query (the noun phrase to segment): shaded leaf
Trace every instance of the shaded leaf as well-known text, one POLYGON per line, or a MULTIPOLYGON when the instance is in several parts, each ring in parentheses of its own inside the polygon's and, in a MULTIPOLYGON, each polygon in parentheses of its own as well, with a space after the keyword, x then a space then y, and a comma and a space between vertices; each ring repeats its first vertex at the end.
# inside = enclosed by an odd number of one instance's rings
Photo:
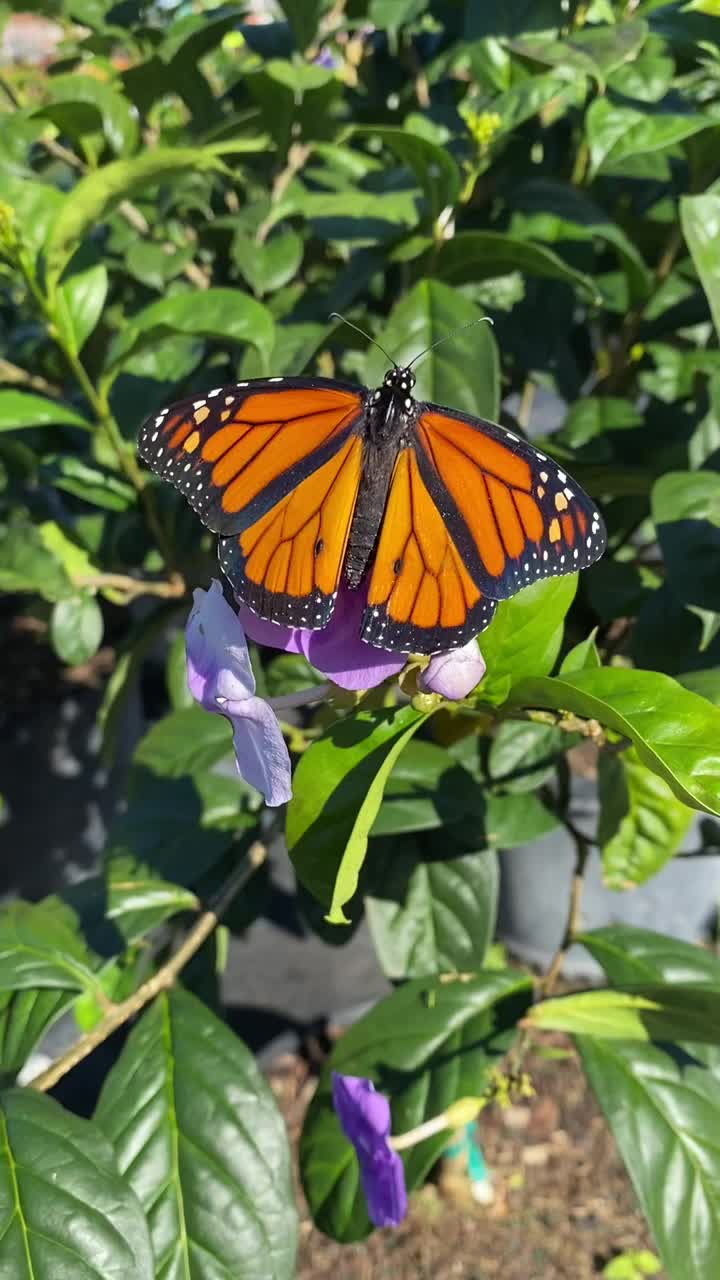
POLYGON ((95 597, 87 592, 67 597, 55 603, 50 620, 50 636, 54 651, 63 662, 70 666, 76 666, 86 662, 96 653, 102 641, 104 625, 102 612, 95 597))
POLYGON ((600 806, 598 833, 604 881, 610 889, 625 889, 643 883, 660 870, 679 848, 693 818, 693 811, 677 798, 665 780, 640 762, 635 749, 631 748, 616 756, 601 755, 599 784, 600 806))
POLYGON ((517 269, 524 274, 563 281, 574 286, 587 299, 594 302, 599 301, 599 294, 596 286, 590 277, 574 269, 553 251, 522 238, 489 231, 461 231, 450 240, 445 242, 435 251, 432 259, 433 273, 448 283, 459 283, 492 277, 517 269))

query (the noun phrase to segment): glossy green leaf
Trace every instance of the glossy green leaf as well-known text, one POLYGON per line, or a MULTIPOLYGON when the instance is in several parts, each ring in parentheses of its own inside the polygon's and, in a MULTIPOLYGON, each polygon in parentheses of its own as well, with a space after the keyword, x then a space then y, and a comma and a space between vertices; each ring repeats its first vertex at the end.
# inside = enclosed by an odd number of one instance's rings
POLYGON ((28 392, 2 388, 0 392, 0 432, 16 430, 22 428, 55 425, 67 425, 90 430, 90 423, 78 413, 66 405, 28 392))
POLYGON ((575 449, 607 431, 614 430, 632 429, 642 425, 643 419, 641 414, 630 401, 614 397, 585 397, 571 406, 562 429, 562 440, 575 449))
POLYGON ((58 489, 71 494, 96 507, 111 511, 125 511, 136 502, 137 494, 133 487, 114 473, 73 455, 49 454, 44 458, 41 470, 41 476, 58 489))
POLYGON ((681 674, 676 677, 679 683, 694 692, 706 698, 716 706, 720 705, 720 666, 681 674))
POLYGON ((720 611, 720 475, 713 471, 671 472, 660 477, 652 488, 652 512, 664 558, 669 582, 676 594, 683 602, 713 611, 720 611))
POLYGON ((47 1031, 69 1007, 77 997, 76 989, 40 988, 11 991, 0 991, 0 1087, 12 1083, 38 1043, 47 1031))
POLYGON ((107 268, 103 261, 91 261, 85 265, 81 260, 73 260, 59 285, 55 300, 55 321, 67 347, 76 354, 81 350, 85 342, 94 331, 104 308, 109 284, 107 268))
POLYGON ((580 642, 569 651, 563 660, 559 670, 560 676, 587 669, 594 669, 602 665, 596 644, 597 627, 595 628, 585 640, 580 642))
POLYGON ((331 923, 347 923, 343 908, 353 896, 367 848, 367 839, 379 811, 386 782, 405 745, 428 716, 408 706, 394 710, 360 711, 353 718, 337 722, 302 754, 294 775, 293 796, 287 808, 286 833, 288 849, 299 879, 328 909, 331 923))
POLYGON ((87 592, 61 599, 54 605, 50 622, 50 636, 53 648, 58 657, 69 666, 76 666, 86 662, 96 653, 102 641, 104 626, 102 611, 95 597, 87 592))
POLYGON ((43 244, 48 230, 62 205, 63 195, 58 189, 48 184, 12 174, 6 167, 2 181, 2 194, 3 202, 10 206, 14 213, 15 226, 23 244, 30 250, 32 259, 43 244))
POLYGON ((81 104, 92 108, 109 146, 119 155, 127 155, 136 149, 139 136, 138 121, 130 103, 125 97, 110 85, 96 77, 84 74, 62 74, 51 77, 47 82, 51 104, 81 104))
POLYGON ((560 651, 564 629, 564 618, 572 603, 577 589, 577 573, 555 578, 544 579, 524 589, 508 600, 500 602, 490 625, 482 634, 479 644, 488 670, 477 692, 481 701, 502 702, 507 697, 510 687, 526 676, 550 673, 560 651))
MULTIPOLYGON (((526 976, 506 971, 487 971, 474 976, 462 975, 452 982, 435 977, 411 980, 379 1003, 352 1026, 335 1045, 307 1112, 300 1143, 300 1170, 305 1194, 316 1224, 332 1238, 346 1242, 363 1239, 371 1230, 359 1182, 359 1172, 354 1150, 343 1135, 331 1104, 331 1071, 367 1077, 391 1100, 393 1133, 403 1133, 442 1112, 453 1100, 480 1092, 498 1055, 506 1051, 514 1035, 514 1025, 531 1000, 531 984, 526 976)), ((407 1185, 411 1190, 421 1184, 449 1139, 445 1131, 402 1153, 407 1185)))
POLYGON ((498 726, 492 741, 488 758, 488 779, 497 787, 507 791, 518 792, 534 791, 551 777, 559 759, 572 743, 567 734, 553 726, 525 721, 507 721, 498 726))
POLYGON ((720 731, 720 710, 665 675, 654 672, 615 667, 605 667, 556 678, 525 678, 512 691, 513 704, 572 712, 581 717, 592 718, 632 741, 641 762, 668 782, 675 795, 687 805, 716 814, 720 812, 720 762, 715 745, 720 731))
POLYGON ((485 809, 485 793, 483 788, 468 771, 443 748, 431 742, 415 738, 407 744, 387 780, 380 809, 371 831, 372 836, 385 836, 441 828, 451 822, 482 817, 485 809))
POLYGON ((518 269, 523 274, 564 281, 574 287, 589 301, 597 302, 600 296, 592 279, 564 262, 562 258, 551 250, 522 238, 489 231, 461 231, 434 251, 431 259, 433 274, 448 283, 462 284, 472 280, 481 280, 518 269))
POLYGON ((513 52, 551 66, 567 67, 594 77, 604 86, 606 76, 625 62, 634 59, 642 47, 648 34, 648 24, 640 18, 612 26, 590 26, 576 30, 564 39, 550 39, 546 36, 525 36, 512 42, 513 52))
POLYGON ((582 1037, 579 1044, 583 1067, 611 1128, 651 1228, 667 1273, 675 1280, 704 1280, 720 1269, 720 1156, 715 1138, 720 1110, 720 1082, 705 1068, 677 1061, 655 1046, 582 1037))
POLYGON ((70 192, 66 194, 50 227, 45 246, 47 280, 51 290, 57 282, 69 258, 88 231, 106 218, 118 203, 149 184, 171 180, 189 171, 210 174, 221 169, 221 162, 210 148, 172 148, 154 147, 131 159, 117 160, 83 177, 70 192))
POLYGON ((536 793, 525 793, 489 791, 486 798, 485 827, 485 840, 489 846, 499 849, 509 849, 536 841, 560 825, 560 818, 546 806, 536 793))
POLYGON ((200 904, 197 896, 183 887, 160 878, 148 867, 129 855, 107 856, 100 873, 76 882, 66 890, 64 896, 79 916, 84 934, 103 955, 115 954, 138 940, 173 916, 186 911, 198 911, 200 904))
POLYGON ((720 335, 720 192, 710 191, 702 195, 683 196, 680 201, 680 214, 683 233, 708 300, 714 322, 716 333, 720 335))
POLYGON ((316 37, 321 19, 329 4, 329 0, 280 0, 280 7, 288 20, 298 48, 302 53, 316 37))
POLYGON ((632 991, 586 991, 559 998, 542 1001, 535 1005, 527 1016, 526 1022, 539 1030, 560 1031, 573 1035, 598 1037, 602 1039, 669 1042, 687 1040, 715 1045, 720 1044, 720 984, 713 988, 690 985, 642 984, 632 991))
POLYGON ((146 1222, 136 1196, 119 1175, 111 1147, 96 1125, 69 1113, 50 1097, 28 1090, 12 1089, 0 1094, 0 1274, 14 1280, 97 1280, 98 1274, 107 1280, 154 1280, 152 1253, 146 1222))
POLYGON ((294 230, 288 229, 273 231, 267 240, 261 243, 246 235, 236 235, 233 242, 232 255, 242 275, 257 295, 263 295, 277 290, 292 280, 298 272, 303 258, 303 240, 294 230))
POLYGON ((452 206, 456 201, 461 187, 461 175, 455 160, 449 152, 425 138, 400 127, 367 127, 353 128, 351 136, 355 138, 372 137, 380 138, 385 145, 401 163, 412 170, 428 201, 430 216, 434 221, 446 206, 452 206))
POLYGON ((61 563, 47 546, 43 538, 41 529, 27 520, 21 518, 8 525, 0 526, 0 589, 7 592, 36 592, 49 601, 59 600, 72 593, 72 585, 61 563))
POLYGON ((210 713, 195 704, 187 708, 171 712, 153 725, 143 737, 134 754, 134 763, 164 777, 173 778, 208 770, 220 761, 232 757, 232 732, 228 721, 222 716, 210 713))
POLYGON ((422 15, 429 6, 429 0, 370 0, 368 15, 371 22, 381 30, 396 31, 406 24, 414 21, 422 15))
POLYGON ((640 761, 633 747, 616 756, 601 755, 599 784, 600 808, 598 833, 604 881, 610 889, 625 889, 643 883, 660 870, 679 848, 693 818, 693 811, 677 798, 666 781, 640 761))
POLYGON ((272 1095, 248 1048, 208 1009, 188 992, 177 990, 159 996, 131 1032, 119 1058, 106 1079, 94 1118, 113 1144, 121 1174, 136 1193, 146 1213, 155 1257, 155 1280, 214 1280, 222 1275, 238 1280, 289 1280, 294 1274, 297 1226, 286 1130, 272 1095))
POLYGON ((706 948, 656 932, 629 925, 612 925, 579 934, 578 939, 601 965, 612 985, 621 986, 652 982, 720 985, 720 960, 706 948))
MULTIPOLYGON (((497 346, 490 325, 480 323, 463 332, 456 333, 451 342, 445 343, 418 363, 416 397, 492 419, 497 417, 499 402, 499 379, 497 346)), ((402 297, 393 309, 386 325, 377 339, 401 366, 423 350, 458 326, 468 324, 482 316, 480 309, 454 289, 434 280, 423 280, 402 297)), ((376 348, 369 348, 365 364, 365 383, 370 386, 380 386, 388 361, 376 348)))
POLYGON ((94 970, 96 962, 79 933, 77 915, 57 897, 49 897, 37 903, 14 901, 6 903, 0 910, 0 972, 2 976, 2 988, 6 990, 29 990, 35 988, 55 988, 79 990, 95 989, 97 982, 94 970))
POLYGON ((233 343, 252 343, 266 358, 271 353, 274 339, 273 319, 265 307, 239 290, 215 288, 199 293, 189 290, 152 303, 135 316, 113 345, 109 366, 109 375, 112 379, 131 358, 156 343, 163 335, 174 334, 210 337, 233 343))
POLYGON ((495 929, 499 876, 497 856, 492 850, 475 850, 448 857, 447 838, 425 839, 409 838, 373 841, 370 859, 370 876, 365 897, 365 909, 378 959, 387 978, 397 980, 449 972, 467 972, 481 968, 495 929))
POLYGON ((586 131, 593 173, 611 165, 616 167, 629 157, 643 155, 668 148, 711 126, 713 122, 712 117, 703 115, 699 112, 675 113, 668 111, 643 112, 633 107, 617 105, 605 97, 599 97, 590 106, 586 115, 586 131))

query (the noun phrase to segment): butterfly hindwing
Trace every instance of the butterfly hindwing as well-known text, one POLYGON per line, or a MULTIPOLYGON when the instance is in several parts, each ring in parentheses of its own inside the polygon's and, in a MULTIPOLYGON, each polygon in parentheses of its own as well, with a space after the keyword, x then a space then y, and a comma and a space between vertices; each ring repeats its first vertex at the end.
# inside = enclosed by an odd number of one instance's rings
POLYGON ((416 429, 416 447, 419 470, 453 537, 467 569, 477 587, 494 599, 506 599, 537 579, 588 567, 602 555, 606 545, 605 525, 591 500, 556 463, 524 440, 498 426, 430 405, 421 406, 416 429))
POLYGON ((355 388, 328 380, 301 378, 256 380, 213 389, 203 397, 178 402, 148 420, 141 428, 138 447, 141 457, 163 478, 169 480, 183 493, 208 528, 221 535, 238 532, 259 517, 341 447, 361 412, 361 395, 355 388))
POLYGON ((421 475, 415 451, 407 447, 397 456, 369 579, 367 608, 361 626, 361 637, 373 645, 402 651, 430 653, 440 650, 462 646, 490 622, 495 603, 482 594, 470 576, 451 534, 421 475))

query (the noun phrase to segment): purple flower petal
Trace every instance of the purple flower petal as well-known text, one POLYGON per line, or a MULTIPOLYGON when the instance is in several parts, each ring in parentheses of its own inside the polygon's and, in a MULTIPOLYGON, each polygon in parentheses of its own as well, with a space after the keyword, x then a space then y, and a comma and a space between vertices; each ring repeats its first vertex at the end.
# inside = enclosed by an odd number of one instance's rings
POLYGON ((451 650, 434 655, 419 678, 419 687, 425 692, 434 692, 449 700, 461 700, 471 692, 484 676, 486 667, 476 639, 472 639, 462 648, 451 650))
POLYGON ((223 596, 221 584, 214 580, 208 592, 198 589, 194 592, 194 603, 186 628, 187 683, 192 695, 205 709, 225 716, 231 722, 237 766, 241 776, 262 793, 268 806, 282 805, 291 798, 291 769, 288 751, 277 720, 271 708, 255 695, 255 683, 242 626, 223 596))
POLYGON ((361 618, 367 603, 366 590, 340 588, 332 616, 325 628, 313 631, 305 629, 285 627, 259 618, 246 606, 240 603, 238 615, 248 636, 258 643, 295 653, 302 653, 312 665, 334 683, 347 690, 365 690, 376 686, 399 673, 405 665, 406 659, 404 655, 370 645, 359 637, 361 618))
POLYGON ((355 1149, 360 1168, 361 1183, 367 1204, 369 1217, 375 1226, 398 1226, 407 1214, 407 1196, 402 1162, 399 1155, 388 1143, 390 1131, 390 1107, 387 1099, 376 1091, 371 1081, 361 1077, 347 1076, 333 1071, 332 1078, 333 1105, 344 1133, 355 1149))

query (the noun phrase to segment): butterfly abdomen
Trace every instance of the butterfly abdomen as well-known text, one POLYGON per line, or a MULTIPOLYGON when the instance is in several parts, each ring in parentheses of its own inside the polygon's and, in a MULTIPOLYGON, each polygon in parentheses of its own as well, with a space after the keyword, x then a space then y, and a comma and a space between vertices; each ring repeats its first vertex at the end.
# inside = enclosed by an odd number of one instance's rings
POLYGON ((362 580, 375 548, 387 501, 387 497, 398 452, 397 447, 387 441, 376 443, 366 438, 363 470, 353 522, 351 528, 345 567, 345 580, 351 588, 357 587, 362 580))

